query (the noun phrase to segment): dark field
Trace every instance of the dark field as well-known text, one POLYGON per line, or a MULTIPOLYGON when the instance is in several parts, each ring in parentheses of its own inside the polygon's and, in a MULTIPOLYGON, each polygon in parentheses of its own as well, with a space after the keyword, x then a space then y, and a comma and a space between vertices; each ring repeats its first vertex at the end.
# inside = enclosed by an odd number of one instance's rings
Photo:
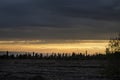
POLYGON ((56 60, 27 60, 12 59, 8 60, 0 60, 0 80, 107 80, 106 76, 105 78, 104 69, 105 69, 104 67, 106 63, 106 61, 104 60, 67 60, 69 61, 60 60, 54 61, 56 60))

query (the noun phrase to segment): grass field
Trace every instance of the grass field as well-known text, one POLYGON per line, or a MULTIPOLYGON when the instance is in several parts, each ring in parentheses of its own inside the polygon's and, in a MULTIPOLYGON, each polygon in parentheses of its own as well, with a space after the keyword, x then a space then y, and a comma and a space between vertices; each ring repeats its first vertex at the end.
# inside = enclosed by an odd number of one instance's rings
POLYGON ((26 60, 12 59, 10 60, 0 60, 0 80, 106 80, 106 79, 103 73, 104 68, 104 64, 106 64, 106 61, 104 60, 71 60, 65 61, 61 60, 57 61, 53 60, 26 60))

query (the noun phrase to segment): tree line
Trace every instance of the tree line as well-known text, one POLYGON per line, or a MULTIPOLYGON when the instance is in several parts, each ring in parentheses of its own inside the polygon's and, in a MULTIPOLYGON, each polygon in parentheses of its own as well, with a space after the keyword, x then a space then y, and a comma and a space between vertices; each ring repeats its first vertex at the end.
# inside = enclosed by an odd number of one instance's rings
POLYGON ((43 53, 38 53, 32 52, 34 53, 29 53, 21 54, 23 53, 19 54, 15 55, 16 54, 10 54, 9 50, 8 52, 7 50, 6 53, 2 55, 0 55, 0 59, 50 59, 61 60, 59 59, 63 60, 61 59, 66 60, 64 59, 69 60, 80 60, 78 59, 82 60, 87 59, 85 60, 90 59, 107 59, 109 56, 109 58, 113 56, 115 57, 115 56, 120 58, 120 53, 119 52, 115 52, 114 54, 109 53, 103 54, 93 54, 93 55, 81 53, 75 53, 73 52, 72 54, 62 53, 56 53, 48 54, 44 55, 43 53))

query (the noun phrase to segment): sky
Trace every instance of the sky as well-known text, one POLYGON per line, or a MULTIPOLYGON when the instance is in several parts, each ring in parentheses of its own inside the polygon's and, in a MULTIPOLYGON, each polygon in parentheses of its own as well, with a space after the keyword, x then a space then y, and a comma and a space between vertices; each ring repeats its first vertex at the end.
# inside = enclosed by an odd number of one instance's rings
MULTIPOLYGON (((68 46, 67 50, 73 48, 77 49, 76 48, 81 50, 82 45, 79 45, 81 47, 78 47, 78 44, 83 44, 82 40, 86 41, 86 43, 92 43, 97 45, 93 47, 94 46, 90 45, 90 44, 86 46, 87 48, 91 46, 92 50, 94 47, 99 48, 101 49, 99 45, 99 43, 100 43, 105 44, 101 46, 106 46, 106 42, 104 43, 103 42, 103 40, 108 40, 114 33, 120 32, 120 4, 120 0, 0 0, 0 44, 2 47, 0 50, 16 50, 15 46, 17 45, 19 47, 24 45, 25 52, 29 50, 25 47, 27 43, 27 46, 32 45, 32 48, 30 48, 31 51, 34 50, 36 51, 37 46, 40 46, 39 51, 43 50, 43 52, 48 50, 48 44, 49 46, 50 44, 49 48, 54 51, 56 50, 52 47, 56 44, 56 45, 55 49, 58 45, 57 52, 59 48, 64 48, 64 49, 62 49, 63 53, 64 51, 67 46, 68 46), (45 49, 46 50, 41 49, 42 45, 44 45, 45 49), (15 43, 6 44, 10 42, 11 42, 12 41, 15 43), (15 49, 10 49, 10 47, 15 48, 15 49), (62 46, 66 44, 65 48, 62 46), (101 43, 100 41, 98 42, 97 40, 101 40, 101 43), (37 40, 40 43, 36 43, 37 40), (90 41, 88 40, 92 40, 92 42, 90 41), (2 49, 3 47, 4 45, 4 49, 2 49), (43 41, 42 43, 40 42, 43 41), (20 42, 25 42, 23 43, 20 42), (34 41, 34 46, 33 44, 34 41)), ((22 51, 23 49, 24 48, 22 46, 22 51)), ((71 50, 74 51, 74 50, 75 49, 71 50)))

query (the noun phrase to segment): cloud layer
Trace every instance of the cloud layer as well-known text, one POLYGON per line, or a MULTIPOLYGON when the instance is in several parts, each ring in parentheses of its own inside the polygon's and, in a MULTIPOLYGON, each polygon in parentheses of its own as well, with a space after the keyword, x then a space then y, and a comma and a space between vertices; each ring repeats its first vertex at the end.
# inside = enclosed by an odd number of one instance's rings
POLYGON ((107 34, 108 33, 112 33, 119 32, 120 28, 119 25, 120 27, 120 0, 0 0, 0 39, 76 39, 105 39, 107 34))

